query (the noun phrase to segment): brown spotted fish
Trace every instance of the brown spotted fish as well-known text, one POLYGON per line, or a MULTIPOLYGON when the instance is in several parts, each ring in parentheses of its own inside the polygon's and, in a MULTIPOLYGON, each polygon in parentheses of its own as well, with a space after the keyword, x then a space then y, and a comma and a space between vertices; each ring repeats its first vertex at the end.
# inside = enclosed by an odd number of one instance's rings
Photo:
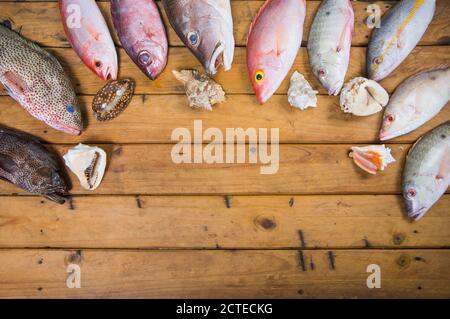
POLYGON ((58 203, 62 204, 66 201, 63 196, 68 193, 68 188, 61 173, 61 168, 55 156, 48 150, 44 146, 41 142, 32 136, 10 129, 0 127, 0 178, 13 184, 31 193, 38 194, 58 203))
POLYGON ((93 101, 92 106, 95 116, 98 121, 108 121, 112 120, 121 114, 129 105, 133 96, 135 84, 132 80, 128 79, 112 81, 107 84, 98 92, 93 101))
POLYGON ((55 57, 32 42, 27 40, 15 32, 0 24, 0 81, 6 89, 7 93, 27 110, 31 115, 58 130, 75 135, 79 135, 83 128, 81 113, 77 100, 76 94, 67 75, 61 65, 55 57))

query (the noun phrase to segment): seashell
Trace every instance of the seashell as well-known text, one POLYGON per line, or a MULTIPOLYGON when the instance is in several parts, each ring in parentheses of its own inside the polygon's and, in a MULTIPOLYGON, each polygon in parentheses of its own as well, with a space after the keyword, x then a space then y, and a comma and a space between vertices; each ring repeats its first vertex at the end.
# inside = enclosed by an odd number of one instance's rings
POLYGON ((207 76, 201 74, 196 70, 183 70, 179 72, 174 69, 173 73, 177 80, 184 84, 189 103, 192 108, 203 108, 212 112, 213 105, 224 102, 226 100, 224 91, 222 86, 207 76))
POLYGON ((379 171, 383 171, 387 166, 395 161, 394 157, 391 154, 391 149, 385 147, 385 145, 371 145, 373 146, 361 147, 353 147, 352 152, 348 155, 354 160, 355 164, 365 171, 371 174, 375 175, 379 171))
POLYGON ((346 84, 343 88, 340 97, 340 106, 344 113, 351 113, 357 116, 368 116, 379 112, 389 103, 389 96, 385 89, 375 81, 361 77, 357 77, 346 84))
POLYGON ((314 90, 308 82, 303 75, 296 71, 295 71, 290 80, 290 87, 288 91, 288 100, 291 106, 304 110, 310 107, 317 107, 317 95, 319 92, 314 90))
POLYGON ((133 96, 135 85, 133 81, 129 79, 112 81, 105 85, 96 95, 93 100, 92 107, 95 116, 98 121, 108 121, 112 120, 121 114, 129 105, 133 96))
POLYGON ((87 190, 94 190, 98 188, 103 178, 106 167, 107 159, 106 151, 98 147, 93 147, 81 144, 80 144, 72 149, 64 156, 65 164, 79 179, 82 187, 87 190))

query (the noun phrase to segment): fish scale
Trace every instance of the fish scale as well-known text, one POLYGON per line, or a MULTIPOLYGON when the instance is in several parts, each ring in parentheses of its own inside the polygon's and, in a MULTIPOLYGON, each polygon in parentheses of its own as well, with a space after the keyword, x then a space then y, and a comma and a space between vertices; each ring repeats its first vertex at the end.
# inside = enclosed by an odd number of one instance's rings
POLYGON ((309 36, 308 43, 308 51, 311 66, 314 74, 321 83, 327 90, 330 95, 337 95, 340 91, 344 83, 345 75, 347 71, 349 63, 351 44, 354 25, 354 14, 352 6, 349 0, 325 0, 322 3, 314 19, 309 36))
POLYGON ((0 81, 5 87, 9 95, 22 105, 31 115, 58 130, 78 136, 83 128, 81 113, 74 90, 69 79, 61 65, 55 57, 32 42, 22 37, 17 33, 0 24, 0 81))

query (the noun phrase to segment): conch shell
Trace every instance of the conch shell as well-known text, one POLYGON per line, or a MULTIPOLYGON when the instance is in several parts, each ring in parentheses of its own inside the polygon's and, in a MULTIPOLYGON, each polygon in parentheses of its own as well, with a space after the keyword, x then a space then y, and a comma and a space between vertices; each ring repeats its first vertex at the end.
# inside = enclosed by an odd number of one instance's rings
POLYGON ((357 116, 368 116, 382 111, 383 107, 387 105, 389 101, 389 96, 385 89, 375 81, 361 77, 357 77, 346 84, 343 88, 340 97, 340 105, 343 112, 347 113, 351 113, 357 116))
POLYGON ((93 147, 81 144, 80 144, 69 151, 64 157, 65 163, 70 169, 79 179, 82 187, 87 190, 94 190, 98 188, 103 178, 106 167, 107 159, 106 151, 98 147, 93 147))
POLYGON ((319 92, 314 90, 304 77, 303 75, 296 71, 295 71, 290 80, 290 87, 288 93, 288 100, 291 106, 304 110, 310 107, 317 107, 317 95, 319 92))
POLYGON ((96 95, 93 100, 92 107, 95 116, 98 121, 109 121, 120 115, 129 105, 133 96, 135 84, 132 80, 128 79, 112 81, 105 85, 96 95))
POLYGON ((201 74, 196 70, 183 70, 179 72, 174 69, 173 73, 177 80, 184 84, 189 103, 192 108, 203 108, 210 111, 212 110, 212 106, 218 103, 224 102, 226 100, 224 91, 220 84, 217 83, 207 76, 201 74))
POLYGON ((391 149, 385 147, 385 145, 371 145, 373 146, 361 147, 353 147, 352 152, 348 155, 354 160, 355 164, 365 171, 371 174, 375 175, 379 171, 383 171, 387 166, 395 161, 394 157, 391 154, 391 149))

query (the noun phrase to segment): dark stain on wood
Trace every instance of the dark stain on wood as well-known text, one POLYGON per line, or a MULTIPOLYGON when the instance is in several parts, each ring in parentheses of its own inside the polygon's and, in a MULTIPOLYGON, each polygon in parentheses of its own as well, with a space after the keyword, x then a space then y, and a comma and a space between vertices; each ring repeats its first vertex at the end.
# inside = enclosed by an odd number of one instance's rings
POLYGON ((121 156, 123 152, 123 148, 121 147, 115 147, 112 153, 113 156, 121 156))
POLYGON ((413 258, 415 259, 413 260, 421 262, 426 262, 426 261, 423 257, 417 256, 413 258))
POLYGON ((138 194, 135 199, 136 199, 136 206, 140 209, 142 209, 143 205, 142 207, 142 202, 140 197, 138 194))
POLYGON ((75 210, 75 206, 74 203, 73 198, 71 198, 68 200, 69 206, 69 210, 75 210))
POLYGON ((408 268, 410 264, 410 257, 407 255, 401 255, 397 260, 397 264, 403 269, 408 268))
POLYGON ((404 241, 406 237, 405 235, 401 233, 396 233, 398 234, 394 234, 393 239, 393 243, 396 245, 401 245, 404 241))
POLYGON ((302 230, 298 230, 298 234, 300 242, 302 248, 305 248, 306 246, 306 244, 303 231, 302 230))
POLYGON ((314 265, 312 254, 310 257, 310 267, 311 271, 314 271, 315 269, 315 263, 314 265))
POLYGON ((80 250, 78 250, 73 253, 69 255, 68 259, 69 263, 74 264, 80 264, 82 260, 82 251, 80 250))
POLYGON ((308 271, 307 270, 306 266, 305 259, 303 251, 298 251, 298 258, 299 268, 304 272, 308 271))
POLYGON ((367 238, 365 238, 367 237, 363 238, 364 247, 367 248, 371 248, 371 245, 367 238))
POLYGON ((335 270, 335 256, 333 252, 334 251, 328 251, 327 255, 330 267, 331 270, 335 270))
POLYGON ((289 207, 293 207, 295 203, 295 199, 294 198, 290 198, 289 203, 289 207))
POLYGON ((231 197, 229 195, 225 195, 227 196, 224 196, 224 201, 226 208, 230 209, 232 207, 231 204, 231 197))
POLYGON ((261 218, 263 219, 259 219, 258 222, 261 226, 263 228, 266 230, 271 230, 275 229, 277 225, 276 224, 274 221, 268 218, 261 218))

